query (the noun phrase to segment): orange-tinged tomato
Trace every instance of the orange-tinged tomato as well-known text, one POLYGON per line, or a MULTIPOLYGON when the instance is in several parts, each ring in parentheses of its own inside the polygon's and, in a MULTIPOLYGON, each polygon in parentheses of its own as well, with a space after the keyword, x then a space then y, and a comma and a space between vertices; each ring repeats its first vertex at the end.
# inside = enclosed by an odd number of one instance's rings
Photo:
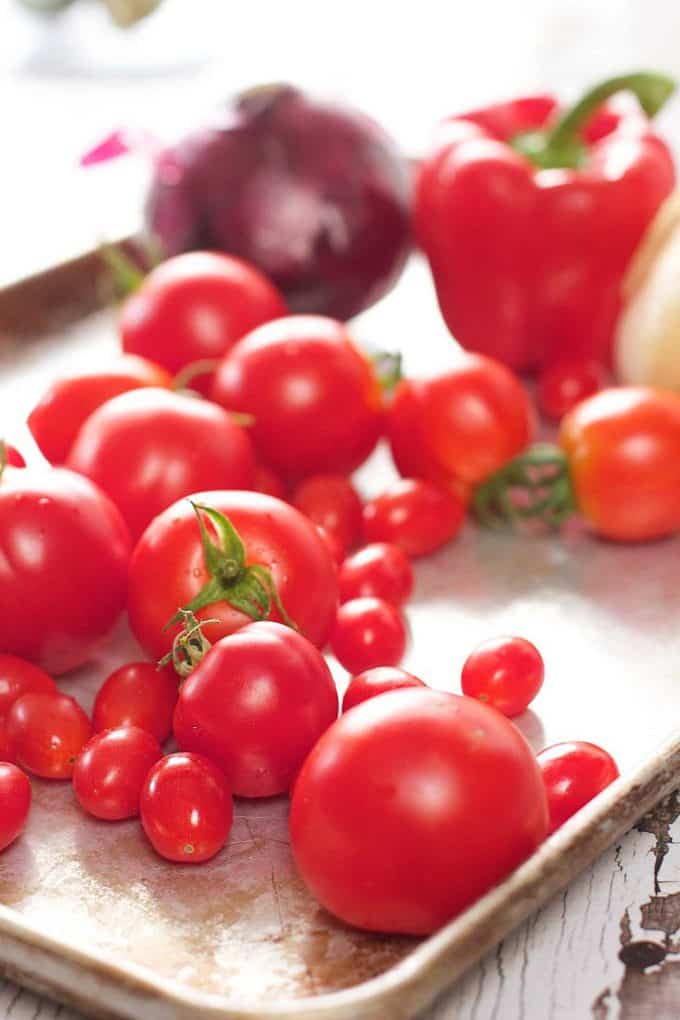
POLYGON ((130 354, 122 354, 104 367, 59 379, 52 384, 28 416, 28 425, 39 448, 48 461, 55 465, 64 464, 82 424, 101 405, 113 397, 133 389, 144 387, 171 388, 173 380, 171 375, 161 366, 145 358, 130 354))
POLYGON ((579 404, 563 420, 559 440, 568 460, 571 480, 578 508, 596 534, 619 541, 640 541, 662 537, 680 530, 680 397, 670 392, 646 387, 621 387, 604 390, 579 404))
POLYGON ((425 478, 438 484, 463 490, 481 483, 525 448, 531 439, 534 417, 530 401, 519 379, 501 363, 482 355, 465 354, 455 368, 426 380, 403 380, 397 388, 388 416, 388 435, 395 464, 402 475, 425 478))

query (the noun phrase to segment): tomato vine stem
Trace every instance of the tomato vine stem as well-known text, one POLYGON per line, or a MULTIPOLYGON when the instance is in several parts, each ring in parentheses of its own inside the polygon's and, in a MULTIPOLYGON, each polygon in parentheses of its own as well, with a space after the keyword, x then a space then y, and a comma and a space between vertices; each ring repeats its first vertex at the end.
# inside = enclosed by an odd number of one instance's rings
POLYGON ((559 447, 549 444, 537 444, 507 463, 476 489, 473 499, 474 509, 481 523, 490 527, 527 520, 541 520, 550 527, 559 527, 577 508, 570 476, 567 458, 559 447))

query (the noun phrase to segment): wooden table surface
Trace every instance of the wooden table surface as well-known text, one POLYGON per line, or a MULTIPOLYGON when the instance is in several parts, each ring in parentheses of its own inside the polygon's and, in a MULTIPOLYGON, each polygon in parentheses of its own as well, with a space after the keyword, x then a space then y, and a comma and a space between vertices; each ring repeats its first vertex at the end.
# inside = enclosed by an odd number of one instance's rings
MULTIPOLYGON (((142 160, 128 160, 85 178, 74 169, 78 155, 114 126, 128 124, 168 131, 200 105, 247 83, 285 78, 346 96, 383 120, 411 151, 421 146, 435 117, 460 107, 524 89, 553 87, 574 95, 583 84, 629 67, 655 66, 680 74, 680 7, 675 0, 525 0, 520 6, 497 2, 443 5, 436 0, 422 0, 418 7, 391 5, 387 22, 383 5, 348 0, 335 8, 305 0, 277 6, 257 0, 239 6, 236 23, 233 6, 169 0, 161 22, 121 41, 112 35, 100 35, 96 45, 82 45, 83 33, 100 25, 96 11, 87 12, 88 21, 43 27, 13 13, 13 0, 0 0, 0 17, 11 44, 0 55, 4 151, 0 203, 3 243, 0 249, 0 281, 12 279, 125 229, 137 216, 139 188, 145 172, 142 160), (196 27, 187 33, 188 7, 196 27)), ((680 1011, 680 799, 674 796, 648 817, 557 898, 528 921, 427 1013, 428 1020, 586 1020, 677 1020, 680 1011)), ((6 982, 0 983, 0 1020, 76 1019, 76 1013, 6 982)), ((680 144, 679 100, 662 118, 663 128, 680 144)))

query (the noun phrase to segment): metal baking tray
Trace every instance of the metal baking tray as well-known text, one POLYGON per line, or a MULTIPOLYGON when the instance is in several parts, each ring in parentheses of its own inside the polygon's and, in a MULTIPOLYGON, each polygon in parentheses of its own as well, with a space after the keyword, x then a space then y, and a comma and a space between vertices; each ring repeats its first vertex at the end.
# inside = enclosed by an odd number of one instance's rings
MULTIPOLYGON (((34 808, 26 834, 0 857, 0 973, 97 1016, 178 1020, 306 1018, 381 1020, 411 1017, 586 866, 680 780, 680 642, 676 615, 680 599, 680 540, 626 547, 594 540, 576 525, 560 535, 532 536, 480 531, 470 522, 459 541, 417 565, 417 589, 409 610, 411 641, 406 666, 435 687, 457 691, 461 663, 478 640, 501 633, 516 632, 534 640, 545 657, 547 673, 543 692, 518 723, 535 750, 561 739, 588 739, 606 746, 619 761, 623 777, 543 845, 526 864, 442 931, 425 940, 360 933, 332 919, 307 893, 293 865, 288 845, 285 798, 238 803, 228 846, 215 860, 201 867, 171 865, 154 856, 136 822, 109 824, 86 818, 75 804, 70 785, 34 781, 34 808)), ((19 424, 47 381, 74 365, 94 364, 115 348, 115 313, 101 309, 95 256, 87 256, 0 292, 0 434, 27 446, 27 433, 19 424)), ((415 259, 395 292, 355 323, 357 339, 385 348, 401 348, 408 371, 424 373, 452 362, 458 352, 439 320, 426 269, 415 259)), ((124 623, 94 662, 60 682, 87 707, 108 670, 139 653, 124 623)), ((385 451, 380 449, 356 479, 367 495, 379 490, 393 472, 385 451)))

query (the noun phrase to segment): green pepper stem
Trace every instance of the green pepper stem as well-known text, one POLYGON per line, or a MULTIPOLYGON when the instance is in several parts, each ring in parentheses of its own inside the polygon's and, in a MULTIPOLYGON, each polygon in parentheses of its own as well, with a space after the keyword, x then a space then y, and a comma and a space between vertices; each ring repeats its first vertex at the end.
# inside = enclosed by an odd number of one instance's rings
POLYGON ((667 75, 654 72, 634 72, 610 78, 591 89, 570 109, 562 115, 555 126, 547 136, 545 145, 548 151, 559 152, 569 148, 576 140, 584 125, 599 106, 612 96, 622 91, 633 92, 646 114, 651 118, 657 113, 675 91, 676 85, 675 81, 667 75))
POLYGON ((623 91, 630 91, 635 95, 647 116, 652 117, 656 114, 675 91, 676 82, 667 75, 654 72, 633 72, 608 79, 591 89, 572 107, 563 114, 549 132, 534 131, 519 135, 511 142, 512 146, 541 168, 576 168, 584 162, 588 149, 581 138, 582 129, 599 106, 612 96, 623 91))

